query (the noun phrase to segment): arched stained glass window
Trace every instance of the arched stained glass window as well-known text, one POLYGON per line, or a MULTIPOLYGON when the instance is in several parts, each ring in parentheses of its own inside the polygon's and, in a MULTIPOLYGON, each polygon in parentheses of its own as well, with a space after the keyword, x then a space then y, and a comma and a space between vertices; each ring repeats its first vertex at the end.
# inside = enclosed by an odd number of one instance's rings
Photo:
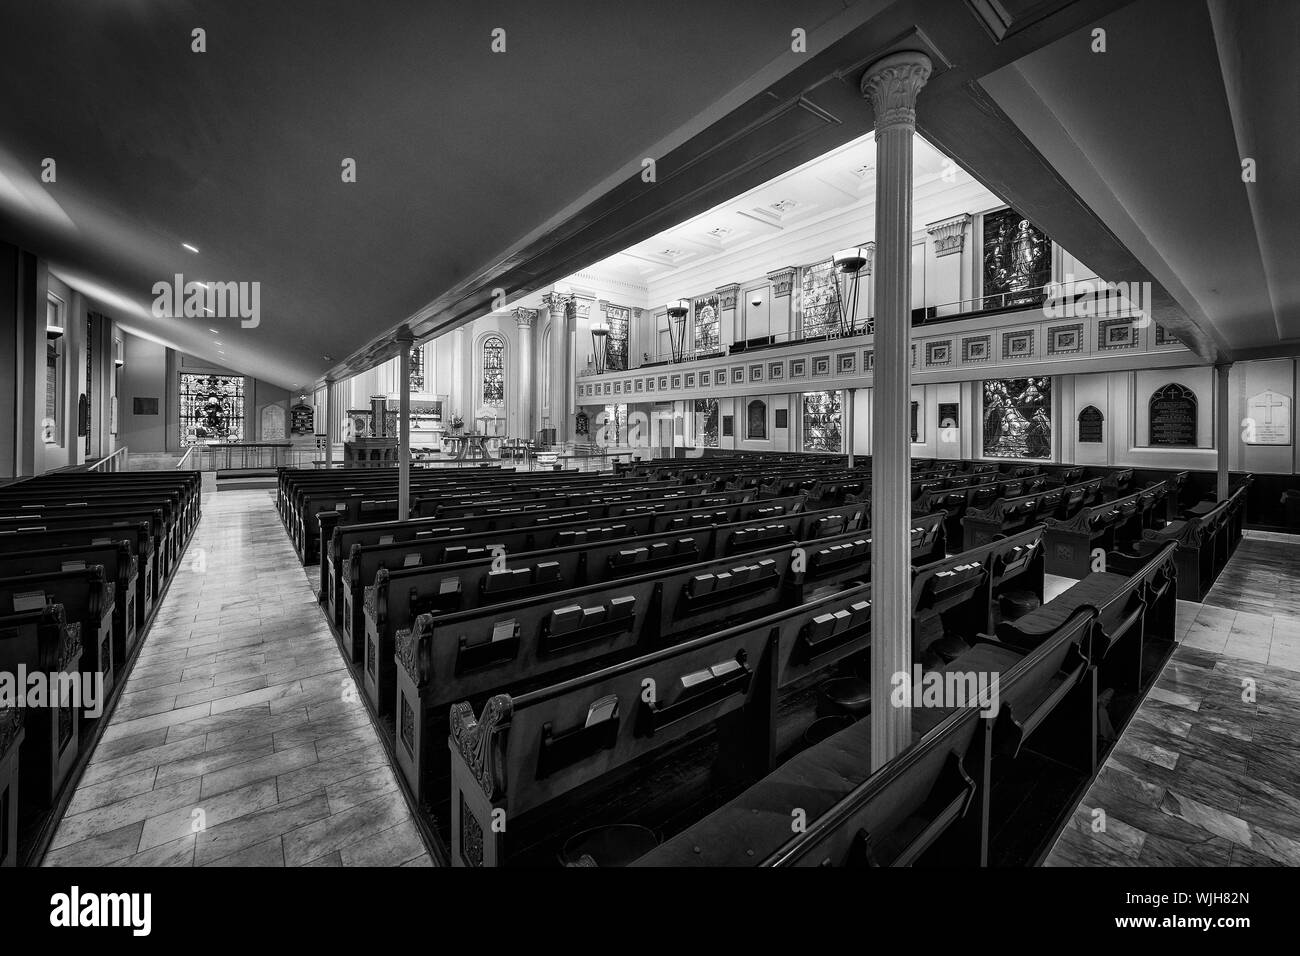
POLYGON ((504 355, 505 343, 501 336, 493 335, 484 340, 482 346, 482 404, 498 408, 503 407, 505 403, 504 355))

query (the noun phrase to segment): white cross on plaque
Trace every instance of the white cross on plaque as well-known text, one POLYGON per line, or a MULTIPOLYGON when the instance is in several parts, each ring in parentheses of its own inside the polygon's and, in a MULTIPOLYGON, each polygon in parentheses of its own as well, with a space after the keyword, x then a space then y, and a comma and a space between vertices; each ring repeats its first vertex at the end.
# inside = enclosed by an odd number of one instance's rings
POLYGON ((1248 399, 1246 407, 1246 416, 1254 422, 1253 437, 1248 434, 1246 443, 1257 445, 1289 445, 1291 441, 1291 399, 1287 396, 1267 390, 1248 399))

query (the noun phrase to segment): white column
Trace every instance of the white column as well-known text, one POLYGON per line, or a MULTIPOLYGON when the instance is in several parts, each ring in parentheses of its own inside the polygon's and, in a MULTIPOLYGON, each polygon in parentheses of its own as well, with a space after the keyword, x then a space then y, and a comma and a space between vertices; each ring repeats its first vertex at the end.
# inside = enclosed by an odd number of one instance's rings
POLYGON ((912 672, 910 525, 910 353, 912 190, 913 141, 916 97, 931 73, 931 61, 922 53, 898 51, 869 66, 860 84, 863 95, 870 99, 875 113, 876 167, 875 277, 876 289, 875 366, 872 411, 872 569, 871 730, 873 770, 884 765, 911 745, 910 709, 890 706, 894 674, 912 672))
POLYGON ((568 415, 568 405, 565 392, 572 345, 568 332, 568 314, 573 297, 567 294, 552 292, 543 297, 549 314, 550 330, 550 392, 549 399, 551 425, 555 430, 555 442, 565 441, 568 415))
POLYGON ((398 390, 399 398, 398 421, 399 454, 398 461, 398 515, 400 520, 410 518, 410 354, 413 343, 413 337, 409 330, 403 330, 396 338, 400 348, 398 366, 398 390))
POLYGON ((454 330, 450 338, 452 351, 451 372, 452 382, 449 402, 451 407, 447 411, 445 420, 449 423, 452 413, 460 414, 465 422, 467 432, 472 430, 472 421, 475 410, 474 403, 467 403, 466 378, 466 361, 473 362, 473 356, 467 356, 467 349, 465 332, 463 326, 454 330))
POLYGON ((527 439, 533 437, 535 433, 532 421, 533 413, 533 379, 535 372, 533 333, 537 315, 536 310, 519 307, 514 310, 519 342, 515 393, 518 397, 517 408, 517 418, 519 433, 513 437, 527 439))
POLYGON ((850 469, 855 468, 855 442, 854 438, 855 420, 855 410, 854 405, 857 388, 848 388, 843 391, 842 406, 844 410, 843 415, 843 431, 845 438, 845 449, 847 456, 847 464, 850 469))
POLYGON ((1215 438, 1217 469, 1217 501, 1226 501, 1229 495, 1230 432, 1231 426, 1229 415, 1229 376, 1230 364, 1215 365, 1216 398, 1215 403, 1215 438))
POLYGON ((323 415, 324 419, 326 440, 325 445, 325 467, 328 469, 332 468, 333 458, 334 430, 333 417, 335 413, 334 404, 334 383, 332 378, 325 378, 325 402, 323 415))

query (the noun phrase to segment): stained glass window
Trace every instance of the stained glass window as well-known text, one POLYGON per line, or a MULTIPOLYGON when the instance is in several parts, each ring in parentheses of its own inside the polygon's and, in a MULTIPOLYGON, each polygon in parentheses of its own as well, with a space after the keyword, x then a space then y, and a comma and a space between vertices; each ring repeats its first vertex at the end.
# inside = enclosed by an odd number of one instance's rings
POLYGON ((605 317, 609 331, 605 342, 607 371, 621 371, 628 369, 628 343, 630 308, 611 305, 605 305, 605 317))
POLYGON ((996 457, 1043 459, 1051 457, 1052 439, 1051 377, 987 380, 983 382, 983 448, 985 456, 996 457))
POLYGON ((504 366, 504 340, 493 334, 485 339, 482 346, 482 404, 498 408, 505 405, 504 366))
POLYGON ((425 392, 425 382, 424 357, 423 347, 417 345, 411 349, 409 364, 409 388, 411 392, 421 393, 425 392))
POLYGON ((983 276, 984 308, 998 308, 1019 304, 1032 305, 1043 301, 1046 297, 1042 287, 1050 282, 1051 264, 1051 242, 1047 235, 1014 210, 1009 209, 983 215, 983 276))
POLYGON ((842 410, 838 391, 818 391, 802 393, 803 415, 803 447, 805 451, 826 452, 841 452, 842 410))
POLYGON ((696 399, 694 406, 697 441, 700 447, 707 447, 714 448, 719 447, 719 403, 717 399, 696 399))
POLYGON ((698 355, 705 355, 719 352, 721 347, 720 334, 720 318, 718 310, 718 301, 715 296, 695 302, 695 350, 698 355))
POLYGON ((180 373, 180 420, 181 442, 183 446, 241 441, 244 436, 244 378, 240 376, 215 375, 196 373, 180 373))
POLYGON ((831 259, 802 268, 801 290, 802 334, 804 338, 833 334, 839 330, 839 321, 835 305, 838 295, 835 273, 831 259))

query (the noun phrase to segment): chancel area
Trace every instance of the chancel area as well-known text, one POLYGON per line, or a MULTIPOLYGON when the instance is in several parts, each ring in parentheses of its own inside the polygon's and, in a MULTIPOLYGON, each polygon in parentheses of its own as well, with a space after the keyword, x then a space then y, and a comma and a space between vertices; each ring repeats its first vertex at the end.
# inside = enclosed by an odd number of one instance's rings
POLYGON ((1300 461, 1294 425, 1300 358, 1296 128, 1295 5, 1241 0, 897 3, 701 4, 681 14, 579 3, 556 10, 350 9, 103 5, 92 14, 58 1, 7 13, 0 77, 24 94, 0 118, 0 866, 789 867, 1279 866, 1300 864, 1300 461), (108 56, 114 68, 92 76, 67 66, 108 56))

